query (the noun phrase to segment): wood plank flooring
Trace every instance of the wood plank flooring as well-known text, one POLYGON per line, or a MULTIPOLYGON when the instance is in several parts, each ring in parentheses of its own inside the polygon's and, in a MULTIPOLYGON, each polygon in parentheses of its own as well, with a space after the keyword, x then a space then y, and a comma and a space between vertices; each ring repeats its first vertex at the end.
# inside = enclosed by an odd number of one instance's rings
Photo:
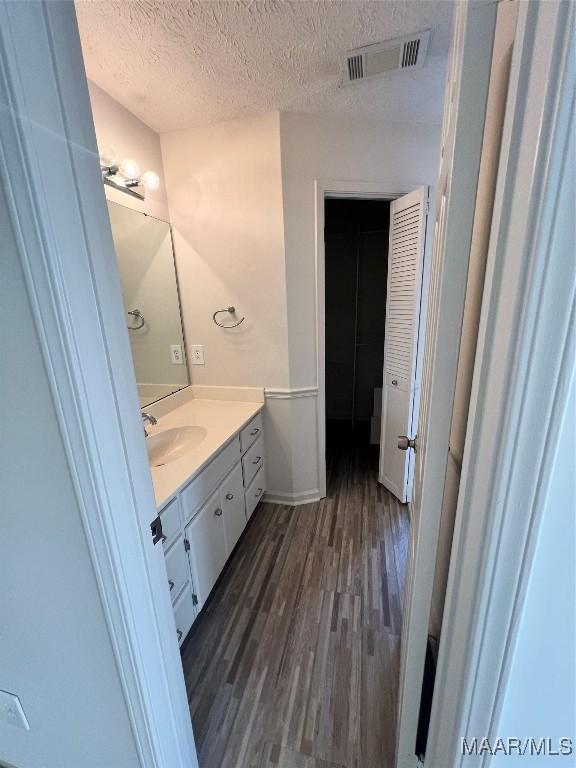
POLYGON ((328 496, 319 503, 296 507, 260 504, 228 566, 183 649, 182 657, 194 731, 201 768, 387 768, 392 765, 399 661, 399 639, 408 542, 408 512, 377 483, 377 455, 372 448, 359 446, 332 450, 328 462, 328 496))

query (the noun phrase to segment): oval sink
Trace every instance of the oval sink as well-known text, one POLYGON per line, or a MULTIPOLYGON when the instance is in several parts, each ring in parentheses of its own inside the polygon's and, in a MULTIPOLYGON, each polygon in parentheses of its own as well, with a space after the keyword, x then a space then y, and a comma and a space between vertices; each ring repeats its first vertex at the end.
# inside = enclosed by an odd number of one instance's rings
POLYGON ((147 438, 146 443, 148 452, 149 462, 152 467, 158 467, 176 460, 195 448, 205 439, 207 432, 205 428, 197 426, 183 426, 159 432, 147 438))

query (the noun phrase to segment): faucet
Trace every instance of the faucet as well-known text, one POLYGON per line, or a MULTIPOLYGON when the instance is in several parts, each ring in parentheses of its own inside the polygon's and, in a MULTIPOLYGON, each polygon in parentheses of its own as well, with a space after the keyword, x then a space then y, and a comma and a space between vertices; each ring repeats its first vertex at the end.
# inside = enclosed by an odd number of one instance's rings
MULTIPOLYGON (((146 412, 142 411, 141 414, 144 424, 147 422, 148 424, 152 425, 152 426, 157 424, 157 420, 153 415, 149 414, 146 412)), ((148 437, 148 433, 145 426, 144 427, 144 431, 145 437, 148 437)))

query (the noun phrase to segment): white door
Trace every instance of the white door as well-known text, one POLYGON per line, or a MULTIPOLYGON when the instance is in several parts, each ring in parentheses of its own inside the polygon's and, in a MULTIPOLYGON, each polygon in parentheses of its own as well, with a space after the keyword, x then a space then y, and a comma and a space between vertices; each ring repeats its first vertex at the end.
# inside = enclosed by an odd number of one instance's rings
POLYGON ((396 768, 414 768, 417 762, 415 749, 438 539, 457 369, 480 160, 481 155, 497 4, 463 4, 456 5, 450 67, 447 78, 442 135, 441 159, 435 197, 435 218, 422 371, 422 393, 419 407, 413 500, 410 504, 410 549, 401 638, 400 680, 396 768))
POLYGON ((419 390, 419 338, 421 330, 421 306, 428 199, 428 187, 420 187, 414 191, 392 202, 390 212, 390 229, 386 315, 379 481, 402 502, 410 501, 414 460, 412 450, 398 450, 398 436, 415 437, 419 390))

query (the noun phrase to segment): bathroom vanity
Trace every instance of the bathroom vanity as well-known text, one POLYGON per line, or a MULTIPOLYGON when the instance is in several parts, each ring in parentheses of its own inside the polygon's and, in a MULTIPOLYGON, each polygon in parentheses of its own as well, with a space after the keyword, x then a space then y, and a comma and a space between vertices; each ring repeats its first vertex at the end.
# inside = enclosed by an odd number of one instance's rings
POLYGON ((215 584, 266 487, 262 409, 265 397, 262 389, 250 388, 250 392, 220 387, 199 387, 192 385, 187 365, 177 275, 170 224, 114 202, 107 201, 126 313, 126 319, 140 404, 145 409, 148 455, 161 529, 154 520, 158 541, 162 533, 168 581, 175 617, 178 640, 182 643, 215 584), (257 402, 245 400, 252 396, 257 402))
POLYGON ((199 399, 192 398, 180 406, 158 418, 157 424, 149 430, 148 444, 151 461, 160 465, 151 467, 155 497, 165 538, 163 542, 168 582, 174 610, 177 635, 180 644, 184 641, 198 613, 207 599, 266 488, 262 403, 199 399), (152 449, 162 435, 173 436, 173 443, 166 442, 166 457, 152 449), (189 433, 190 439, 187 450, 184 441, 189 433))

